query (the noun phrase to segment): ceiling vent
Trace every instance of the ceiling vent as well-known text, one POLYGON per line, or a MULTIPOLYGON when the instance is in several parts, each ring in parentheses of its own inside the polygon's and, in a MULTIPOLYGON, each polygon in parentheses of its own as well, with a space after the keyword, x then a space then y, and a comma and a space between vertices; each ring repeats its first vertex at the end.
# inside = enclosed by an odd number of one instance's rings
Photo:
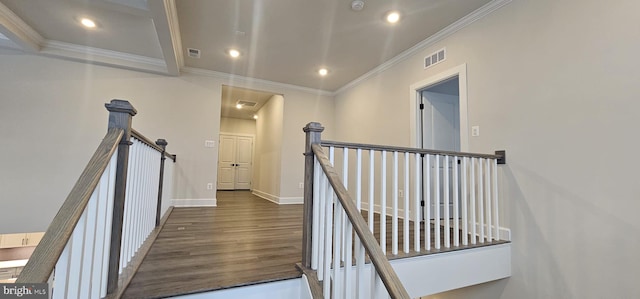
POLYGON ((194 58, 200 58, 200 50, 198 49, 191 48, 187 48, 188 56, 194 58))
POLYGON ((445 60, 446 58, 446 48, 437 51, 425 57, 424 62, 424 67, 425 69, 437 64, 445 60))
POLYGON ((257 103, 256 102, 244 101, 238 101, 237 104, 239 104, 245 107, 253 107, 257 105, 257 103))

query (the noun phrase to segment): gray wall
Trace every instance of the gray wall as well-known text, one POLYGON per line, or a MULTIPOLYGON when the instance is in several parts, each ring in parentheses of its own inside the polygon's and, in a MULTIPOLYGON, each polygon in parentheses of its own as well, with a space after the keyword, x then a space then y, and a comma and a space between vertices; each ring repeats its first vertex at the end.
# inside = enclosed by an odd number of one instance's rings
MULTIPOLYGON (((333 98, 289 88, 285 86, 236 78, 231 82, 225 78, 184 73, 179 77, 169 77, 29 55, 0 49, 0 139, 2 143, 0 154, 4 158, 0 172, 0 233, 42 231, 46 229, 105 133, 107 126, 107 113, 103 104, 114 98, 130 100, 139 113, 133 120, 133 127, 151 139, 164 138, 169 142, 168 150, 178 155, 178 161, 175 165, 173 199, 215 199, 215 191, 206 189, 207 183, 215 183, 217 178, 217 148, 204 148, 204 140, 218 140, 220 129, 220 110, 221 88, 223 84, 284 94, 288 101, 299 102, 305 107, 300 112, 294 103, 284 116, 296 114, 296 126, 299 118, 313 120, 318 112, 313 108, 318 102, 329 108, 318 111, 333 111, 333 98)), ((293 150, 300 156, 304 145, 304 135, 300 128, 281 129, 282 139, 291 144, 299 144, 299 148, 282 146, 283 153, 273 153, 277 159, 293 150)), ((288 169, 276 171, 275 176, 285 171, 302 175, 304 164, 300 162, 283 164, 288 169)), ((296 196, 302 196, 302 190, 296 190, 296 196)))
POLYGON ((640 247, 640 218, 634 216, 640 208, 640 188, 637 171, 640 167, 635 155, 640 144, 636 130, 640 112, 639 94, 640 62, 636 55, 640 53, 639 24, 637 18, 640 2, 631 0, 608 2, 594 1, 515 0, 508 5, 432 46, 350 89, 341 92, 336 98, 336 139, 411 146, 409 86, 460 64, 467 63, 469 126, 480 125, 480 137, 469 137, 470 151, 491 153, 495 149, 507 149, 508 164, 501 167, 501 220, 513 233, 513 276, 506 280, 437 295, 431 298, 635 298, 640 297, 637 281, 640 276, 640 262, 637 252, 640 247), (447 46, 447 60, 426 71, 422 66, 423 56, 447 46))
POLYGON ((256 122, 257 133, 254 164, 255 163, 253 182, 253 191, 258 192, 262 195, 269 195, 277 197, 280 193, 280 179, 276 174, 281 173, 281 157, 283 134, 283 114, 284 98, 280 95, 273 95, 257 113, 258 119, 256 122))
POLYGON ((256 120, 241 119, 233 118, 221 117, 220 122, 220 133, 228 133, 244 135, 254 135, 255 137, 256 131, 256 120))

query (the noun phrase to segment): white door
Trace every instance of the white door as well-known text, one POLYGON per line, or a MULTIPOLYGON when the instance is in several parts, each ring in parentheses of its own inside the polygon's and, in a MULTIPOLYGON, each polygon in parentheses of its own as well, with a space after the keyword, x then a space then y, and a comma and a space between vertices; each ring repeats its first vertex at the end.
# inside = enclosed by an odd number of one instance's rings
MULTIPOLYGON (((420 99, 422 130, 422 147, 426 149, 430 149, 446 151, 460 151, 460 120, 458 86, 457 80, 448 80, 420 91, 420 99)), ((443 182, 444 168, 448 166, 450 182, 452 174, 452 168, 457 166, 457 162, 450 159, 448 165, 445 165, 443 156, 438 163, 439 167, 438 171, 440 175, 439 194, 440 194, 439 207, 441 218, 444 213, 444 195, 443 182)), ((435 210, 434 195, 432 194, 430 214, 430 218, 434 220, 435 210)), ((435 157, 432 157, 430 162, 432 178, 435 174, 435 157)), ((454 207, 450 198, 449 215, 453 215, 452 207, 454 207)), ((450 186, 449 195, 454 194, 450 186)))
POLYGON ((253 141, 253 137, 220 134, 220 143, 218 165, 218 175, 217 190, 224 190, 251 189, 252 165, 253 141))

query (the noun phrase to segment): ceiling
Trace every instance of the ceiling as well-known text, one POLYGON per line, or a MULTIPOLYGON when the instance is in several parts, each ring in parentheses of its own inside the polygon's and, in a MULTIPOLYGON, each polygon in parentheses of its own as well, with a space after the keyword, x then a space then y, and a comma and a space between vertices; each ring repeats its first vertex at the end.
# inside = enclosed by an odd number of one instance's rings
POLYGON ((351 10, 351 0, 237 0, 231 1, 187 0, 0 0, 0 47, 17 49, 31 53, 174 76, 179 76, 181 72, 196 72, 259 79, 306 89, 334 92, 386 62, 391 60, 464 18, 500 0, 364 0, 364 9, 357 11, 351 10), (396 25, 385 22, 384 15, 391 10, 400 11, 401 19, 396 25), (79 20, 84 17, 92 18, 98 26, 94 30, 80 27, 79 20), (237 48, 242 55, 234 60, 225 53, 231 48, 237 48), (200 49, 201 58, 189 58, 187 48, 200 49), (324 78, 316 72, 323 66, 330 72, 324 78))
POLYGON ((253 120, 253 116, 261 109, 264 104, 275 94, 271 93, 223 85, 222 88, 222 98, 221 115, 224 117, 244 119, 249 119, 253 120), (241 108, 236 107, 237 103, 241 103, 241 108), (255 102, 255 105, 250 104, 255 102))

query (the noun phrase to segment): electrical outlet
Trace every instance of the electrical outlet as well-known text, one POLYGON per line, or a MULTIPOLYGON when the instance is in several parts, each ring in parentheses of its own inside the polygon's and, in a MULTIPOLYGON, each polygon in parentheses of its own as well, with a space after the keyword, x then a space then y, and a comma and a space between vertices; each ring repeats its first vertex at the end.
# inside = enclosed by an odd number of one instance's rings
POLYGON ((207 186, 207 190, 213 190, 213 183, 208 183, 207 186))
POLYGON ((301 182, 299 184, 299 189, 303 189, 304 188, 304 184, 305 183, 301 182))
POLYGON ((404 191, 400 189, 398 191, 398 196, 401 198, 405 197, 404 196, 404 191))

